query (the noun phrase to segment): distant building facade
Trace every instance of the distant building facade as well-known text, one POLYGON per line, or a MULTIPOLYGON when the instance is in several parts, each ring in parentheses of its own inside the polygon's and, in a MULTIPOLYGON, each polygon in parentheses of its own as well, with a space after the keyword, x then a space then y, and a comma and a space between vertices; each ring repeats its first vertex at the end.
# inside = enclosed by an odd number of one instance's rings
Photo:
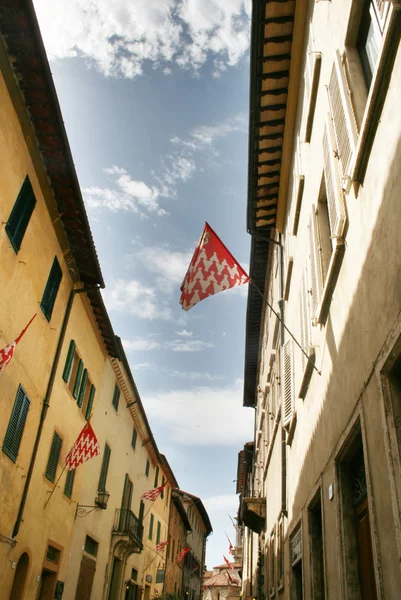
POLYGON ((191 526, 187 515, 179 494, 176 490, 173 490, 170 507, 168 544, 166 548, 166 567, 164 593, 170 596, 181 597, 181 593, 183 582, 183 575, 184 561, 177 562, 177 556, 182 549, 186 547, 187 543, 187 537, 191 530, 191 526))
POLYGON ((248 295, 244 406, 255 408, 255 439, 242 450, 239 522, 244 528, 243 555, 243 596, 257 598, 342 598, 347 599, 398 598, 401 587, 400 552, 401 547, 400 392, 401 302, 399 288, 401 241, 398 231, 400 216, 401 113, 398 108, 401 85, 400 2, 374 0, 363 2, 270 2, 254 0, 251 43, 251 87, 248 210, 248 229, 252 236, 250 275, 266 300, 251 286, 248 295))

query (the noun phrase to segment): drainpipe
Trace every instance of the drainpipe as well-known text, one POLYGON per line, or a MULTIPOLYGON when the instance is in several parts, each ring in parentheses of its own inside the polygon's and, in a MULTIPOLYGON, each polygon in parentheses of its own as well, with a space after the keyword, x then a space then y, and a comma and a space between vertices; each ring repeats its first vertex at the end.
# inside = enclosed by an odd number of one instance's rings
POLYGON ((54 358, 47 387, 35 440, 21 500, 17 517, 12 534, 13 539, 18 535, 23 516, 24 510, 34 468, 44 424, 50 403, 50 399, 53 388, 55 377, 59 362, 61 352, 69 319, 71 312, 74 298, 76 294, 85 293, 99 288, 99 285, 87 288, 71 289, 67 303, 54 358))
MULTIPOLYGON (((287 480, 286 457, 286 434, 285 429, 281 426, 281 456, 282 460, 281 477, 281 510, 284 515, 287 516, 287 480)), ((285 316, 284 305, 284 251, 282 240, 282 234, 279 234, 280 262, 280 303, 281 331, 281 347, 283 347, 285 339, 285 335, 284 320, 285 316)), ((283 360, 282 353, 281 354, 281 360, 283 360)), ((284 418, 282 414, 280 418, 284 418)))

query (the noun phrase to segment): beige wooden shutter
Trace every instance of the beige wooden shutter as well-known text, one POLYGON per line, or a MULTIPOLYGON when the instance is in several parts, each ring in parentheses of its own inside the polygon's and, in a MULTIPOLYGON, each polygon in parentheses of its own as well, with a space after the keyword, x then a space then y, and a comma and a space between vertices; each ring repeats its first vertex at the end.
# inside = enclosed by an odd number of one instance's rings
POLYGON ((338 49, 335 54, 335 59, 328 89, 330 108, 333 121, 337 148, 343 177, 348 175, 353 153, 356 147, 357 133, 356 122, 350 96, 350 92, 342 63, 342 59, 338 49))
POLYGON ((283 363, 282 367, 283 371, 282 382, 283 421, 283 425, 286 426, 291 420, 293 409, 293 397, 294 393, 293 386, 292 341, 293 340, 288 340, 283 346, 283 363))
MULTIPOLYGON (((308 284, 307 273, 307 269, 304 269, 301 281, 299 296, 299 306, 300 330, 301 346, 308 355, 311 343, 311 333, 310 320, 309 301, 308 284)), ((304 354, 301 352, 301 360, 302 374, 304 371, 306 366, 307 360, 304 354)))
POLYGON ((311 296, 311 303, 312 319, 314 316, 321 297, 323 283, 322 268, 320 254, 320 246, 316 210, 312 204, 312 213, 309 225, 309 248, 310 270, 311 296))
POLYGON ((308 143, 310 140, 311 134, 318 87, 322 57, 321 53, 316 51, 314 41, 312 22, 310 22, 309 29, 309 35, 307 49, 304 75, 307 112, 303 138, 308 143))
POLYGON ((325 127, 323 138, 324 177, 326 188, 327 204, 329 219, 332 244, 334 239, 341 238, 343 234, 346 220, 346 216, 343 193, 341 187, 339 174, 338 161, 336 157, 335 142, 333 127, 330 116, 328 116, 325 127))

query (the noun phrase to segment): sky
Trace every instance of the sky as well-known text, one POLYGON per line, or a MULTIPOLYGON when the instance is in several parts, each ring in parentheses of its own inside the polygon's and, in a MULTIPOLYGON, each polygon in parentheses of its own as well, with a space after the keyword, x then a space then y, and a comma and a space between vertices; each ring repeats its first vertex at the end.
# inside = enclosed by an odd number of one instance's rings
POLYGON ((207 568, 220 564, 228 551, 226 532, 234 543, 235 532, 228 515, 235 516, 239 504, 235 489, 238 450, 253 437, 253 411, 242 406, 247 285, 212 296, 185 313, 179 305, 180 286, 206 220, 246 270, 249 262, 250 237, 246 232, 250 13, 252 0, 51 0, 34 1, 105 282, 104 299, 116 334, 120 336, 160 451, 166 455, 181 488, 202 498, 215 530, 207 542, 207 568))

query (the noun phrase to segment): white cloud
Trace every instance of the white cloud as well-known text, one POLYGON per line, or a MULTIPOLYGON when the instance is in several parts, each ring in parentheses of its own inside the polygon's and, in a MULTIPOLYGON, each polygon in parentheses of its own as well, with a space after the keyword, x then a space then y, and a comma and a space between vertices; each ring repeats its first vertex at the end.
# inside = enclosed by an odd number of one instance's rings
POLYGON ((138 256, 148 270, 156 275, 156 284, 165 294, 172 294, 175 290, 179 296, 179 288, 186 274, 193 252, 189 251, 183 252, 179 251, 175 251, 166 246, 155 246, 153 247, 146 247, 138 253, 138 256))
POLYGON ((118 279, 107 289, 103 292, 106 304, 109 310, 119 311, 134 315, 140 318, 152 320, 157 319, 172 320, 172 313, 171 309, 164 305, 160 299, 155 288, 145 286, 136 280, 124 280, 118 279))
POLYGON ((175 352, 187 352, 189 353, 202 351, 210 348, 214 347, 214 343, 204 342, 200 340, 196 340, 184 341, 180 339, 165 343, 165 348, 166 348, 175 352))
POLYGON ((184 329, 180 331, 175 331, 176 335, 184 337, 192 337, 194 332, 184 329))
MULTIPOLYGON (((222 376, 218 375, 214 375, 207 372, 185 371, 181 371, 164 368, 152 363, 137 363, 132 365, 132 370, 143 370, 145 369, 153 372, 162 373, 167 376, 176 379, 186 379, 192 381, 206 380, 207 381, 216 381, 222 379, 222 376)), ((125 341, 124 344, 125 347, 125 341)))
POLYGON ((123 346, 126 351, 137 351, 152 350, 160 348, 160 343, 153 340, 145 339, 138 339, 134 340, 123 340, 123 346))
POLYGON ((51 59, 82 56, 106 76, 133 78, 142 74, 144 62, 148 60, 157 68, 168 74, 174 64, 197 73, 210 56, 213 60, 217 76, 229 66, 235 66, 248 49, 251 6, 251 0, 138 0, 129 2, 120 0, 35 0, 35 6, 46 48, 51 59))
POLYGON ((143 398, 145 407, 152 422, 159 423, 163 428, 170 442, 183 445, 212 446, 233 446, 238 449, 247 439, 253 435, 253 412, 242 407, 243 394, 241 386, 234 385, 227 387, 206 386, 185 390, 179 390, 152 395, 143 398))

